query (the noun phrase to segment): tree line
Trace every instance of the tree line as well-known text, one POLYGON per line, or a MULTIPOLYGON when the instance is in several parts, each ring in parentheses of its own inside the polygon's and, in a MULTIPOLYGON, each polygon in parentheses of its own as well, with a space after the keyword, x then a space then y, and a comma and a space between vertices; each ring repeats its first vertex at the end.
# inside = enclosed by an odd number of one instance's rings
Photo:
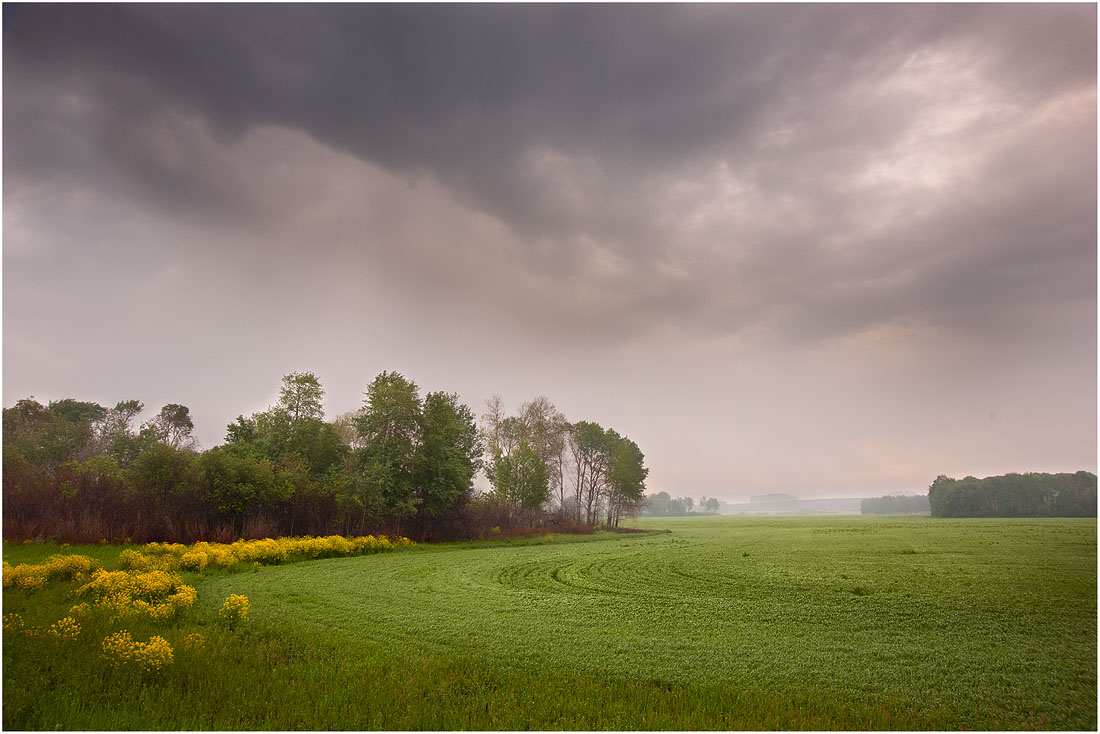
POLYGON ((325 421, 322 384, 312 372, 285 375, 276 405, 228 424, 224 444, 202 451, 192 437, 193 424, 188 407, 170 403, 146 423, 136 424, 145 406, 133 399, 108 407, 67 398, 44 405, 28 397, 3 411, 3 534, 9 538, 50 537, 78 542, 112 539, 182 542, 295 535, 394 533, 421 539, 464 538, 517 528, 610 525, 641 510, 647 473, 642 452, 632 440, 590 421, 570 422, 544 396, 523 404, 515 415, 508 415, 499 396, 489 399, 480 427, 471 409, 453 393, 431 392, 421 396, 418 385, 396 372, 382 372, 368 385, 362 407, 325 421), (492 490, 475 493, 474 479, 483 469, 492 490))
POLYGON ((971 475, 959 480, 940 475, 930 486, 928 496, 932 515, 938 517, 1094 517, 1097 513, 1097 476, 1089 472, 1080 471, 1075 473, 1045 473, 1009 474, 978 479, 971 475))
POLYGON ((720 509, 720 501, 716 498, 709 498, 702 496, 697 504, 693 498, 689 496, 673 498, 665 490, 645 497, 645 506, 641 515, 657 517, 695 515, 704 514, 718 514, 720 509))
POLYGON ((930 505, 928 495, 907 496, 903 495, 894 496, 888 495, 883 497, 873 498, 866 498, 861 501, 861 514, 930 514, 930 505))

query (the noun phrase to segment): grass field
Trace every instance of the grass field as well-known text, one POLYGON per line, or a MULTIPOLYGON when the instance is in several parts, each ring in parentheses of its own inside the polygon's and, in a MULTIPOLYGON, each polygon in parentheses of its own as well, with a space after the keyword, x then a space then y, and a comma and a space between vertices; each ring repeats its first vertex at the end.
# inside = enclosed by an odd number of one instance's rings
MULTIPOLYGON (((1095 729, 1097 652, 1096 521, 1092 520, 937 520, 926 517, 655 518, 638 524, 671 533, 543 539, 537 543, 421 546, 392 553, 266 567, 255 573, 214 573, 192 578, 200 596, 195 609, 163 635, 171 640, 201 629, 209 643, 154 676, 127 674, 95 662, 95 645, 63 649, 59 643, 4 633, 4 728, 305 729, 587 729, 1095 729), (252 621, 246 630, 230 631, 215 625, 216 609, 230 593, 249 596, 252 621)), ((38 592, 4 591, 5 609, 58 618, 71 603, 60 588, 38 592)), ((40 547, 4 547, 10 564, 46 554, 40 547)))

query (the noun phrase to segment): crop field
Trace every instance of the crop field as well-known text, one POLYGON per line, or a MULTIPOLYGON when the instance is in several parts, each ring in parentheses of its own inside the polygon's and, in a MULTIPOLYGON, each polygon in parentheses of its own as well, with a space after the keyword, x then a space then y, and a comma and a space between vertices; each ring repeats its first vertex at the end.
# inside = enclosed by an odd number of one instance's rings
MULTIPOLYGON (((92 683, 76 683, 60 661, 45 675, 31 671, 30 655, 17 656, 5 631, 4 728, 549 729, 1096 729, 1097 655, 1096 520, 938 520, 925 517, 651 518, 637 525, 669 533, 543 537, 531 543, 421 545, 386 554, 318 560, 196 577, 197 603, 176 634, 201 629, 210 639, 205 663, 182 656, 160 676, 123 679, 111 671, 92 683), (210 623, 231 593, 249 598, 249 628, 230 633, 210 623)), ((5 611, 28 603, 18 592, 5 591, 5 611)), ((9 564, 38 550, 4 546, 9 564)), ((40 655, 34 670, 51 663, 40 655)))

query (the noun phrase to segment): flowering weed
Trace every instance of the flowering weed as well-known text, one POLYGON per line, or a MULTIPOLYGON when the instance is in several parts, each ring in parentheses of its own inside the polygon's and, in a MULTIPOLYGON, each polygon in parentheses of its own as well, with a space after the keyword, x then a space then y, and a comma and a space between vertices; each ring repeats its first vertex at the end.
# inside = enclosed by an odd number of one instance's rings
POLYGON ((134 641, 128 631, 119 631, 105 638, 102 643, 102 655, 114 666, 137 666, 148 672, 156 672, 174 661, 171 646, 163 637, 153 636, 145 643, 134 641))
POLYGON ((90 597, 95 605, 109 610, 112 620, 137 615, 163 620, 171 618, 194 604, 197 594, 194 588, 183 584, 179 577, 164 571, 133 572, 100 570, 94 573, 90 581, 76 590, 77 595, 90 597))
POLYGON ((51 581, 77 579, 99 565, 90 558, 80 555, 65 555, 59 554, 51 556, 42 564, 19 564, 11 566, 3 562, 3 588, 13 587, 31 591, 41 590, 51 581))
POLYGON ((376 553, 414 545, 413 541, 403 537, 368 536, 346 537, 333 535, 325 537, 303 537, 254 540, 239 540, 231 544, 200 542, 191 545, 151 543, 143 547, 144 554, 126 550, 119 554, 120 567, 136 570, 177 569, 201 572, 210 567, 232 568, 243 562, 253 569, 257 565, 277 565, 287 562, 293 555, 315 559, 376 553))
POLYGON ((62 618, 49 627, 48 633, 65 640, 74 640, 80 635, 81 629, 80 625, 72 616, 62 618))
POLYGON ((220 617, 226 625, 232 629, 247 622, 249 607, 249 601, 246 596, 235 594, 231 594, 225 601, 219 612, 220 617))

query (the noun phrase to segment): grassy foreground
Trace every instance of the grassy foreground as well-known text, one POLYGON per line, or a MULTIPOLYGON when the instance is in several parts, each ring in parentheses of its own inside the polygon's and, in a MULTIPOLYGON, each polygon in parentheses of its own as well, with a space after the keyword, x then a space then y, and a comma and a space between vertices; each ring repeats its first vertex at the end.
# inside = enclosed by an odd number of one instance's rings
MULTIPOLYGON (((153 674, 110 667, 97 654, 100 629, 74 640, 4 633, 4 728, 139 729, 1096 729, 1096 520, 935 520, 925 517, 819 517, 650 519, 645 526, 673 529, 669 534, 615 536, 607 542, 567 542, 563 536, 532 544, 422 546, 396 553, 295 563, 251 572, 184 577, 198 589, 198 604, 168 627, 132 628, 136 639, 159 633, 173 643, 199 631, 207 642, 198 650, 176 644, 176 661, 153 674), (217 608, 230 593, 249 596, 252 622, 235 630, 217 624, 217 608)), ((3 610, 55 621, 73 604, 62 584, 36 593, 5 589, 3 610)), ((5 546, 4 559, 13 564, 45 555, 41 547, 5 546)))

